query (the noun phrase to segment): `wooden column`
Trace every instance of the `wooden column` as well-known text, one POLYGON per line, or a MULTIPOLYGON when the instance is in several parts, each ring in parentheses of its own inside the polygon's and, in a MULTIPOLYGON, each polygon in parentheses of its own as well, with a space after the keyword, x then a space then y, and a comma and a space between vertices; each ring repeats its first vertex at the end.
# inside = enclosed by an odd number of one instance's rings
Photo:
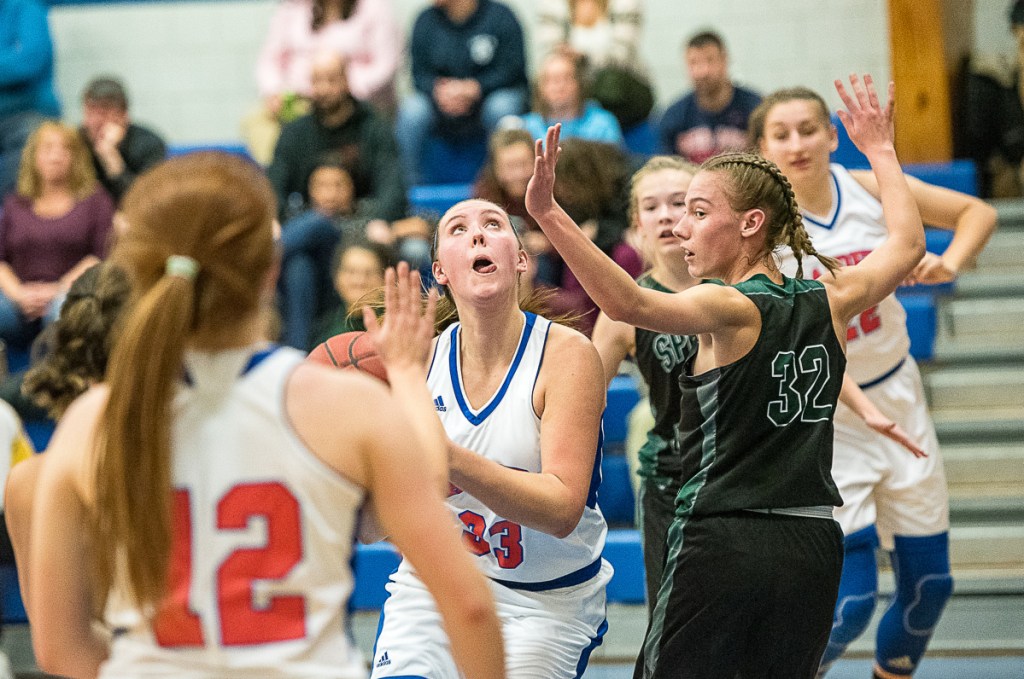
POLYGON ((944 0, 888 0, 890 35, 891 72, 896 85, 896 145, 901 162, 932 162, 947 161, 952 158, 951 118, 949 88, 949 73, 946 62, 943 17, 945 6, 944 0))

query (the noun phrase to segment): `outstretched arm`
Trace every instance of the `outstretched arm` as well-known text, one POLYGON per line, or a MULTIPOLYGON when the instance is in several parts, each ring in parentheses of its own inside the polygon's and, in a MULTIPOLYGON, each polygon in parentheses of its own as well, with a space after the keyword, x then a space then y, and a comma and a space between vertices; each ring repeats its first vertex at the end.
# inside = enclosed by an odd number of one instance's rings
POLYGON ((884 415, 874 404, 846 372, 844 378, 839 400, 861 417, 870 428, 903 446, 914 456, 919 458, 928 456, 899 425, 884 415))
POLYGON ((834 316, 844 324, 856 314, 878 303, 892 292, 913 270, 924 254, 924 233, 920 214, 896 155, 892 122, 894 84, 890 82, 887 105, 883 108, 880 104, 870 76, 865 76, 863 84, 855 74, 849 78, 855 96, 850 96, 839 79, 834 83, 847 109, 837 111, 853 143, 868 159, 879 187, 884 216, 889 229, 888 239, 857 265, 844 268, 824 280, 829 287, 834 316))
POLYGON ((595 324, 591 339, 601 359, 604 372, 606 387, 610 385, 613 378, 617 375, 621 362, 635 351, 635 341, 636 331, 634 327, 626 323, 611 320, 606 314, 600 312, 595 324))
POLYGON ((630 276, 591 241, 554 199, 555 168, 560 151, 559 145, 560 125, 549 127, 545 141, 537 140, 534 174, 528 186, 525 201, 528 210, 589 295, 611 320, 624 322, 630 325, 678 335, 690 335, 714 332, 726 326, 743 324, 749 320, 749 309, 720 286, 695 286, 681 293, 670 294, 639 287, 630 276))
MULTIPOLYGON (((932 284, 953 281, 960 272, 971 267, 995 230, 997 222, 997 212, 992 206, 979 198, 924 182, 913 177, 907 177, 908 184, 920 211, 923 222, 930 226, 954 231, 953 240, 942 255, 927 253, 904 284, 932 284)), ((880 194, 876 178, 869 172, 851 172, 855 179, 877 198, 880 194)))

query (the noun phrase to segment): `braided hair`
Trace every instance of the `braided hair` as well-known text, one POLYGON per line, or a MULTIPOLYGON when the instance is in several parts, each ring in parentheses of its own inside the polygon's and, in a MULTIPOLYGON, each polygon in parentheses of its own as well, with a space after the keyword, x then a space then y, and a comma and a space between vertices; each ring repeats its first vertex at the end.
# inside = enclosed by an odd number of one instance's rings
POLYGON ((22 385, 22 392, 36 404, 47 409, 51 417, 58 420, 73 400, 95 383, 103 380, 118 321, 129 297, 130 287, 126 274, 114 264, 106 262, 95 265, 80 275, 71 286, 61 308, 58 320, 50 326, 42 338, 44 357, 27 372, 22 385))
POLYGON ((701 170, 721 173, 727 176, 729 181, 725 191, 732 209, 740 212, 752 209, 762 209, 766 214, 766 249, 769 256, 775 253, 779 247, 785 245, 790 247, 797 261, 796 277, 803 278, 803 256, 814 256, 833 274, 841 265, 833 258, 817 253, 805 229, 791 184, 775 164, 764 157, 752 153, 734 152, 717 155, 708 160, 701 166, 701 170))

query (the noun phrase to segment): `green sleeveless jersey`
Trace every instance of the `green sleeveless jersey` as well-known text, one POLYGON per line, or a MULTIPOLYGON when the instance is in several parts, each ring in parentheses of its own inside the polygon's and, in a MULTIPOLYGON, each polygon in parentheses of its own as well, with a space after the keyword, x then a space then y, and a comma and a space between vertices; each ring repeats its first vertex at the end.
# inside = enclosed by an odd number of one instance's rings
POLYGON ((759 337, 749 353, 737 361, 696 376, 683 374, 679 433, 685 481, 676 499, 676 516, 705 515, 749 509, 775 509, 842 505, 842 501, 831 476, 833 440, 833 417, 845 369, 846 358, 834 331, 826 292, 821 282, 784 278, 781 286, 761 274, 734 286, 756 305, 763 321, 759 337))
MULTIPOLYGON (((679 379, 683 371, 683 367, 696 353, 697 346, 696 337, 671 335, 635 328, 635 350, 637 366, 649 390, 649 400, 655 422, 639 452, 639 475, 646 478, 658 476, 679 479, 682 469, 675 429, 680 419, 680 394, 679 379)), ((639 286, 667 293, 674 292, 658 282, 649 274, 645 274, 637 280, 639 286)))

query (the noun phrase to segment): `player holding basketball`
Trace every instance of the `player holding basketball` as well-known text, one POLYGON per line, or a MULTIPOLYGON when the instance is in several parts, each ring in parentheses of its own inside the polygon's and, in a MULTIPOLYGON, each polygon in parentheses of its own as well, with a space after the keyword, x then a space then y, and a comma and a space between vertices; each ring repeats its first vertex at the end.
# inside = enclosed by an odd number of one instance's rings
MULTIPOLYGON (((463 539, 481 571, 490 577, 506 642, 509 677, 571 678, 581 676, 593 648, 600 644, 606 627, 605 590, 612 569, 601 557, 607 528, 596 501, 604 388, 599 357, 590 342, 579 333, 519 307, 520 278, 527 270, 527 257, 505 211, 490 202, 473 200, 456 204, 442 217, 437 230, 433 274, 447 292, 441 303, 458 318, 437 337, 427 383, 447 437, 453 491, 447 502, 463 529, 463 539)), ((437 624, 438 614, 414 564, 405 559, 390 581, 375 649, 373 677, 458 679, 448 637, 437 624)), ((372 327, 372 313, 363 316, 372 327)))
MULTIPOLYGON (((922 444, 928 456, 918 459, 869 429, 847 407, 838 408, 835 419, 835 451, 832 472, 845 504, 835 513, 845 535, 844 568, 830 642, 823 661, 822 674, 868 626, 875 604, 877 588, 876 546, 880 543, 889 552, 897 575, 896 594, 878 626, 875 675, 889 679, 913 675, 952 590, 948 540, 948 492, 940 453, 917 366, 910 354, 904 311, 895 297, 890 295, 852 320, 847 330, 849 373, 878 407, 922 444)), ((891 226, 882 208, 880 181, 870 172, 855 172, 829 162, 829 155, 838 145, 825 100, 807 88, 793 88, 769 94, 750 118, 751 141, 763 155, 776 163, 791 182, 812 242, 817 250, 850 266, 883 243, 891 226)), ((996 210, 976 198, 908 178, 911 194, 926 224, 954 230, 954 238, 943 256, 928 254, 909 276, 909 282, 938 283, 950 281, 979 254, 996 226, 996 210)), ((815 261, 804 265, 804 275, 815 278, 825 270, 815 261)), ((783 259, 783 270, 792 275, 796 267, 791 257, 783 259)))
POLYGON ((590 243, 552 197, 559 129, 550 128, 545 143, 538 142, 535 172, 526 196, 528 209, 595 301, 612 319, 666 333, 700 336, 697 354, 684 370, 680 442, 685 468, 669 538, 668 563, 635 676, 661 678, 814 677, 828 637, 841 568, 842 536, 831 511, 841 500, 830 475, 833 415, 844 368, 845 328, 852 317, 889 295, 919 262, 924 252, 923 227, 894 151, 891 125, 892 105, 880 106, 870 79, 851 78, 854 98, 836 82, 848 110, 840 113, 854 143, 866 154, 882 188, 882 201, 890 226, 889 238, 855 267, 833 268, 817 281, 794 280, 779 273, 773 254, 778 245, 790 245, 798 255, 814 255, 787 180, 772 163, 752 154, 723 154, 706 162, 688 187, 686 213, 675 229, 685 251, 691 277, 716 280, 673 295, 639 287, 590 243))
POLYGON ((94 388, 73 404, 59 424, 42 470, 31 538, 32 580, 48 586, 34 587, 29 601, 37 660, 46 671, 71 677, 158 676, 363 677, 366 669, 346 632, 346 603, 353 586, 350 559, 358 511, 371 498, 379 519, 437 597, 461 668, 470 677, 504 677, 500 630, 485 582, 462 549, 443 505, 436 470, 445 468, 440 437, 415 437, 410 420, 424 420, 415 405, 427 398, 423 386, 432 322, 419 313, 418 282, 404 275, 381 342, 394 396, 368 378, 304 364, 300 353, 263 344, 260 304, 274 288, 273 193, 265 178, 244 161, 221 154, 198 154, 172 159, 138 180, 124 202, 129 227, 112 255, 133 281, 135 297, 110 360, 106 384, 94 388), (116 632, 111 640, 96 631, 96 616, 116 632))

